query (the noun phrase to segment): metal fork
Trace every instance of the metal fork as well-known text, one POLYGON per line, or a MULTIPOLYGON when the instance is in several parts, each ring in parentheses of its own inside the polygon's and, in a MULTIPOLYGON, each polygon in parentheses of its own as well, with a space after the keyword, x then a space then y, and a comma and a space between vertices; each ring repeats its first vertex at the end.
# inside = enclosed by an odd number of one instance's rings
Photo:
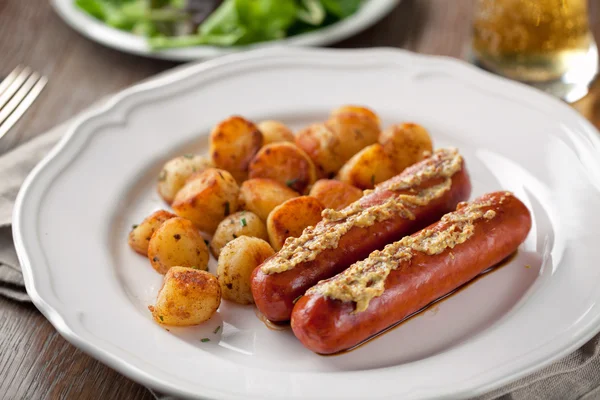
POLYGON ((8 137, 7 133, 22 116, 32 104, 47 83, 47 78, 27 67, 18 65, 0 84, 0 150, 5 147, 8 137))

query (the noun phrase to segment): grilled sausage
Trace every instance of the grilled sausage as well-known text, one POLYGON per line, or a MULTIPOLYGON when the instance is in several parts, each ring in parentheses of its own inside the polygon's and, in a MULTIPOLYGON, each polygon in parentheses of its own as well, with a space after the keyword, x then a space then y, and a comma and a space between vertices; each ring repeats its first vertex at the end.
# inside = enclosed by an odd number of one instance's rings
POLYGON ((293 332, 306 348, 318 353, 329 354, 344 350, 356 345, 447 294, 512 254, 526 238, 531 228, 531 216, 525 205, 509 192, 496 192, 481 197, 470 203, 461 203, 455 212, 447 214, 438 222, 414 234, 387 246, 381 251, 374 252, 366 259, 356 263, 337 276, 319 283, 312 288, 295 304, 291 321, 293 332))
POLYGON ((327 210, 323 212, 323 220, 314 227, 307 227, 300 237, 288 239, 282 249, 253 271, 251 288, 257 307, 270 321, 286 321, 290 319, 294 301, 318 281, 329 278, 341 272, 351 264, 368 256, 371 252, 420 229, 437 220, 446 213, 454 210, 457 204, 470 196, 471 186, 463 159, 455 149, 440 149, 428 158, 407 169, 402 173, 378 185, 374 191, 366 192, 364 196, 341 211, 327 210))

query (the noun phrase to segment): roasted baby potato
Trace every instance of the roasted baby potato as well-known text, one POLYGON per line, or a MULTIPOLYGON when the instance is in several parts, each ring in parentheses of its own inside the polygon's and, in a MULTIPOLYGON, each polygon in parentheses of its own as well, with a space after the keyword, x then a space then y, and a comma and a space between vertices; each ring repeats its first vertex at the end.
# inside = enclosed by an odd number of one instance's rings
POLYGON ((192 222, 183 218, 175 217, 164 222, 153 234, 149 242, 148 251, 148 257, 153 268, 158 272, 165 275, 169 269, 174 266, 188 267, 203 270, 207 269, 209 257, 208 248, 204 240, 192 222))
POLYGON ((267 120, 259 123, 257 126, 263 136, 263 146, 269 144, 277 142, 294 142, 294 134, 287 126, 282 123, 278 121, 267 120))
POLYGON ((332 130, 338 141, 338 148, 336 151, 342 158, 344 162, 348 160, 354 155, 367 146, 376 143, 380 132, 380 128, 379 123, 373 120, 372 118, 361 113, 353 112, 346 112, 333 115, 325 124, 332 130))
POLYGON ((210 319, 218 309, 221 299, 221 291, 219 283, 215 276, 207 272, 190 268, 173 266, 166 274, 161 288, 158 293, 155 305, 148 307, 157 323, 166 325, 183 326, 197 325, 210 319))
POLYGON ((152 235, 166 220, 176 217, 176 215, 164 210, 158 210, 147 217, 138 225, 134 225, 129 233, 128 242, 131 248, 140 254, 147 256, 149 242, 152 235))
POLYGON ((332 111, 330 117, 334 117, 340 114, 353 113, 361 115, 369 118, 379 126, 380 124, 380 120, 377 114, 372 110, 366 107, 357 105, 344 105, 332 111))
POLYGON ((296 191, 302 193, 311 185, 316 181, 316 170, 314 164, 307 154, 293 143, 285 142, 279 142, 270 144, 261 148, 251 162, 249 168, 249 175, 250 179, 257 178, 267 178, 276 180, 296 191))
POLYGON ((340 148, 340 144, 338 138, 330 128, 324 124, 313 124, 297 132, 295 139, 296 145, 300 148, 311 158, 317 169, 319 177, 330 178, 334 176, 345 162, 345 160, 339 152, 340 148))
POLYGON ((343 182, 336 180, 323 179, 317 181, 310 190, 309 196, 315 197, 322 203, 325 208, 330 208, 336 210, 340 210, 362 197, 363 192, 358 188, 343 182))
POLYGON ((433 151, 433 146, 431 137, 425 128, 417 124, 411 123, 404 123, 391 126, 380 133, 379 143, 383 146, 384 150, 393 161, 396 173, 400 173, 407 167, 422 160, 433 151))
POLYGON ((248 180, 243 183, 240 189, 239 202, 240 209, 251 211, 264 221, 266 221, 269 214, 274 208, 289 199, 300 196, 299 194, 288 187, 272 179, 262 179, 258 178, 248 180))
POLYGON ((247 178, 248 166, 253 157, 263 145, 263 138, 261 133, 253 123, 239 116, 233 116, 224 120, 214 127, 210 135, 210 153, 212 161, 217 168, 223 169, 229 171, 239 184, 247 178))
POLYGON ((201 230, 213 234, 218 225, 224 218, 237 210, 239 188, 233 176, 227 171, 214 168, 210 168, 197 175, 193 175, 187 182, 182 189, 178 192, 172 205, 173 210, 177 215, 189 219, 201 230))
POLYGON ((261 239, 268 240, 268 235, 265 224, 257 215, 249 211, 240 211, 225 218, 218 226, 214 234, 210 243, 210 248, 213 255, 218 258, 223 247, 229 242, 239 237, 243 236, 256 237, 261 239))
POLYGON ((346 183, 362 189, 372 189, 375 185, 391 178, 397 173, 392 159, 386 154, 382 145, 376 143, 365 148, 350 159, 340 170, 338 175, 338 179, 346 183))
POLYGON ((222 250, 218 259, 217 276, 220 285, 223 298, 233 301, 240 304, 251 304, 255 302, 251 291, 251 274, 256 267, 269 257, 275 253, 267 242, 258 238, 246 236, 241 236, 228 243, 222 250))
POLYGON ((325 208, 318 199, 308 196, 301 196, 289 200, 278 206, 270 213, 267 222, 267 229, 271 245, 276 251, 280 250, 288 237, 299 237, 306 227, 316 225, 321 219, 321 213, 325 208))
POLYGON ((211 161, 204 157, 190 154, 177 157, 167 162, 164 166, 159 175, 158 182, 158 193, 168 204, 172 203, 177 193, 184 185, 187 179, 194 173, 203 171, 213 166, 211 161))

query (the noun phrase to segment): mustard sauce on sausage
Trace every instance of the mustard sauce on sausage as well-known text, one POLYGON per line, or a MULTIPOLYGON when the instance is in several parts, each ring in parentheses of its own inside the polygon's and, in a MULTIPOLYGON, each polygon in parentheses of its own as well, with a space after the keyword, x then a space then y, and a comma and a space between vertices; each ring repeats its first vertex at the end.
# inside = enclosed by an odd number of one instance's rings
POLYGON ((423 206, 438 198, 451 189, 453 176, 462 169, 462 157, 455 148, 439 149, 428 159, 425 166, 417 172, 389 185, 381 184, 374 191, 383 190, 401 191, 413 189, 414 193, 391 196, 381 204, 363 208, 360 199, 339 212, 332 209, 325 209, 322 214, 323 220, 314 227, 310 226, 305 229, 300 237, 287 239, 282 249, 272 258, 261 267, 261 272, 268 274, 280 273, 293 269, 297 264, 314 260, 323 250, 337 248, 340 239, 351 229, 355 227, 365 228, 397 216, 413 220, 415 216, 412 210, 416 207, 423 206), (423 182, 437 178, 446 178, 441 183, 421 190, 416 190, 423 182))
POLYGON ((487 207, 493 206, 488 201, 466 204, 462 203, 457 211, 447 214, 441 219, 442 229, 437 230, 425 229, 414 235, 405 237, 399 241, 388 245, 383 250, 372 252, 367 259, 357 262, 341 273, 332 278, 322 281, 307 291, 307 294, 318 294, 329 298, 346 302, 356 302, 355 312, 361 312, 367 309, 370 301, 374 298, 382 295, 385 289, 385 282, 389 274, 403 263, 410 261, 416 252, 432 255, 436 255, 467 241, 474 233, 475 221, 483 219, 490 220, 496 216, 496 212, 490 209, 483 211, 487 207))

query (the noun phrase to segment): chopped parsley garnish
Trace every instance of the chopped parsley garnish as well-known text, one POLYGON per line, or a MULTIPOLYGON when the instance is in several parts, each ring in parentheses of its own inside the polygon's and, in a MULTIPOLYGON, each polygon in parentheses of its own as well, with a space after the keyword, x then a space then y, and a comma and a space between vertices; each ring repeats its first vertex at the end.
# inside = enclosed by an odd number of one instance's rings
POLYGON ((221 172, 219 171, 218 173, 221 178, 221 179, 225 179, 221 172))
POLYGON ((247 223, 246 218, 241 218, 241 223, 242 227, 246 227, 247 225, 247 223))
POLYGON ((220 331, 221 327, 220 325, 218 326, 217 326, 213 332, 215 334, 216 334, 220 331))
POLYGON ((371 178, 371 183, 374 187, 375 181, 375 175, 372 175, 371 178))
POLYGON ((184 154, 183 158, 184 157, 188 159, 191 159, 195 156, 192 154, 184 154))
POLYGON ((135 224, 133 225, 132 226, 132 230, 137 228, 139 225, 135 224))
POLYGON ((293 178, 295 179, 291 179, 286 181, 286 185, 291 188, 298 180, 298 178, 293 178))
POLYGON ((229 202, 225 202, 224 207, 225 208, 224 211, 224 215, 227 216, 230 214, 230 204, 229 202))
POLYGON ((293 304, 294 304, 303 296, 301 295, 297 297, 293 300, 293 304))
POLYGON ((154 257, 153 260, 153 262, 158 262, 159 260, 159 258, 158 257, 154 257))
POLYGON ((160 315, 159 318, 161 321, 161 322, 165 320, 164 319, 162 315, 160 315))
POLYGON ((203 338, 199 341, 204 342, 208 342, 211 340, 208 338, 203 338))

